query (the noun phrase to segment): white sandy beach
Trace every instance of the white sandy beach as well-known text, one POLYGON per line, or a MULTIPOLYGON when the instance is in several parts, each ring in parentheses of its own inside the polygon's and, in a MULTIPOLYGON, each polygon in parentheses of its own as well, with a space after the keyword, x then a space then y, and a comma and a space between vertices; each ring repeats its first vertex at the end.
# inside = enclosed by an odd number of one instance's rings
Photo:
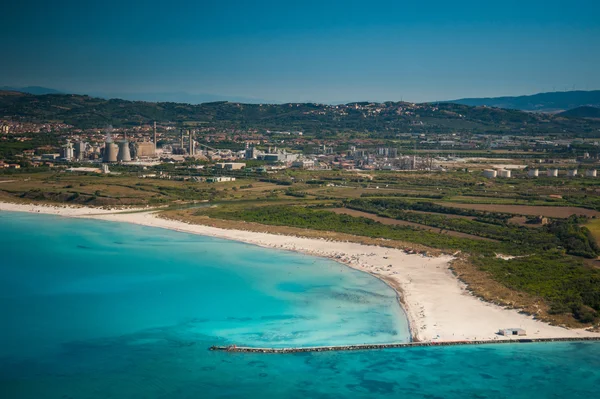
POLYGON ((367 272, 377 277, 392 280, 401 290, 402 301, 414 335, 421 341, 496 340, 507 339, 495 333, 501 328, 524 328, 529 338, 600 337, 600 334, 588 332, 582 329, 574 330, 549 325, 522 314, 515 310, 506 309, 483 301, 470 294, 465 287, 451 272, 448 267, 451 257, 445 256, 432 258, 414 254, 407 254, 401 250, 344 242, 334 242, 321 239, 313 239, 236 230, 230 230, 163 219, 156 216, 151 212, 133 213, 120 213, 110 210, 81 207, 25 205, 0 202, 0 211, 14 211, 53 214, 68 217, 81 217, 138 224, 239 241, 267 247, 290 250, 334 259, 356 269, 367 272))

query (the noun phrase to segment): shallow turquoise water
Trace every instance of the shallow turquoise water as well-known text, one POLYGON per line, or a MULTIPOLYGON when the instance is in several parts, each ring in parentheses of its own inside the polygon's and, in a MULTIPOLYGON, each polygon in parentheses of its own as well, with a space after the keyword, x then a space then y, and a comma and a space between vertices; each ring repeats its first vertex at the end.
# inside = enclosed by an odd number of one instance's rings
POLYGON ((122 224, 16 213, 0 213, 0 233, 3 238, 0 272, 0 398, 265 398, 416 397, 463 398, 596 397, 600 391, 600 344, 574 343, 400 349, 396 350, 282 355, 236 354, 206 351, 210 345, 232 343, 260 346, 286 346, 400 341, 408 339, 406 321, 391 290, 377 279, 326 260, 198 236, 122 224))

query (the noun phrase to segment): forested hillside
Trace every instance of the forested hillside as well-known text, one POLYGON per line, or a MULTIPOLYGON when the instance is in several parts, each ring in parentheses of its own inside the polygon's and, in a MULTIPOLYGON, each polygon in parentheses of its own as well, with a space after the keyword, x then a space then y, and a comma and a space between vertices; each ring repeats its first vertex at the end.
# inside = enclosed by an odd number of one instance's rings
POLYGON ((163 122, 196 122, 203 126, 243 129, 297 130, 309 134, 332 135, 348 132, 357 132, 379 137, 392 137, 397 133, 414 132, 421 133, 470 132, 478 134, 505 134, 528 135, 555 133, 582 136, 593 136, 600 133, 600 121, 572 118, 543 114, 535 114, 512 110, 445 103, 441 104, 414 104, 402 102, 372 103, 355 103, 343 105, 328 105, 309 103, 279 104, 246 104, 223 102, 206 103, 198 105, 175 103, 155 103, 114 99, 108 100, 78 95, 31 95, 23 93, 5 91, 0 93, 0 117, 11 120, 35 122, 63 122, 79 128, 101 127, 110 124, 114 126, 133 126, 151 122, 155 120, 163 122))

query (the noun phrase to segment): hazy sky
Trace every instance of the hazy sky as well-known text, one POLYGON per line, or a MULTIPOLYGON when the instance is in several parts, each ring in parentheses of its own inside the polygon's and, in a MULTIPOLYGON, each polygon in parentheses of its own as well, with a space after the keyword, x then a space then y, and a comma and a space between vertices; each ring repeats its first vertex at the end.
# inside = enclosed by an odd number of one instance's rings
POLYGON ((509 0, 447 1, 433 0, 291 1, 232 0, 208 1, 19 0, 3 2, 0 29, 0 85, 37 85, 80 92, 168 92, 179 91, 259 98, 277 102, 300 101, 334 102, 368 100, 391 100, 430 101, 476 96, 514 95, 566 89, 600 89, 600 1, 596 0, 509 0))

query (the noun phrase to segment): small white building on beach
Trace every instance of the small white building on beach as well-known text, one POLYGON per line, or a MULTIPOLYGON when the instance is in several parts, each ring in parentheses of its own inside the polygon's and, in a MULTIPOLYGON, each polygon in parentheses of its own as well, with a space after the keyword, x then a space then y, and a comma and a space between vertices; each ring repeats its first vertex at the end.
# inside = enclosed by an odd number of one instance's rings
POLYGON ((524 329, 520 328, 506 328, 504 329, 500 329, 498 333, 499 334, 505 336, 526 336, 526 332, 524 329))

